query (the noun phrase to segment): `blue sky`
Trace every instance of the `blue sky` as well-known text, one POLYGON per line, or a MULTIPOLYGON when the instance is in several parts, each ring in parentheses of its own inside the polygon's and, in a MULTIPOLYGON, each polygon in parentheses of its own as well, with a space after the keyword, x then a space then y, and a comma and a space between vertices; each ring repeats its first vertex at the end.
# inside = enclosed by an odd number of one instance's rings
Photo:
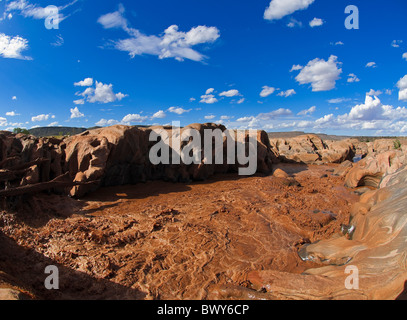
POLYGON ((0 130, 11 130, 15 127, 60 126, 91 127, 97 125, 105 126, 119 123, 133 125, 169 124, 173 121, 180 121, 182 125, 198 122, 221 122, 229 128, 248 128, 272 131, 299 131, 354 135, 407 135, 407 4, 405 0, 336 1, 322 0, 265 0, 249 1, 237 0, 107 1, 76 0, 38 1, 25 0, 11 1, 0 0, 0 130), (345 26, 345 8, 349 5, 357 6, 359 13, 359 29, 348 30, 345 26), (51 10, 50 5, 56 6, 58 12, 51 10), (53 15, 59 19, 50 20, 53 15))

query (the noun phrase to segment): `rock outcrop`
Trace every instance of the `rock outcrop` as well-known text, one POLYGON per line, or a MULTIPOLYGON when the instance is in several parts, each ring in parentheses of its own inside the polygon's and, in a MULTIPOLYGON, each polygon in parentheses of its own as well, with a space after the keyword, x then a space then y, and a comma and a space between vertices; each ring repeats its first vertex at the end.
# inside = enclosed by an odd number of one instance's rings
POLYGON ((403 147, 403 150, 394 150, 377 153, 373 153, 369 155, 356 164, 347 174, 345 184, 347 187, 354 188, 363 186, 367 186, 376 188, 379 187, 381 181, 384 176, 394 173, 402 167, 407 165, 407 161, 406 152, 407 148, 403 147))
MULTIPOLYGON (((306 274, 312 277, 327 277, 333 281, 343 282, 350 273, 349 270, 357 270, 359 277, 359 288, 355 290, 338 290, 330 295, 337 298, 346 297, 344 294, 351 294, 358 299, 395 299, 403 291, 407 278, 407 248, 405 244, 407 237, 407 213, 405 209, 407 202, 407 169, 405 168, 399 172, 388 175, 385 184, 379 185, 380 189, 363 194, 359 203, 355 204, 351 213, 350 225, 346 227, 346 235, 317 243, 304 247, 300 253, 301 258, 328 265, 326 267, 308 270, 306 274)), ((321 287, 320 294, 325 295, 329 287, 328 282, 321 287)))
POLYGON ((356 150, 352 140, 332 141, 324 141, 316 135, 309 134, 287 139, 270 139, 271 144, 276 148, 280 155, 281 160, 285 162, 296 162, 308 164, 319 163, 341 163, 347 160, 352 161, 356 153, 356 150))
MULTIPOLYGON (((405 209, 407 205, 407 147, 402 143, 397 149, 392 140, 361 144, 354 140, 334 141, 323 141, 316 136, 310 135, 284 140, 269 140, 266 133, 261 131, 257 136, 257 172, 268 173, 272 171, 273 163, 280 161, 308 163, 343 163, 333 171, 333 175, 344 177, 346 186, 350 188, 368 187, 358 191, 362 194, 359 201, 352 206, 349 223, 342 225, 343 234, 336 234, 330 239, 313 243, 303 237, 294 242, 286 242, 285 247, 291 248, 296 259, 326 266, 306 270, 303 274, 282 272, 269 267, 255 269, 254 264, 245 267, 245 285, 258 290, 249 293, 247 288, 238 291, 254 297, 284 299, 394 299, 403 292, 407 278, 407 213, 405 209), (364 158, 356 164, 351 161, 358 151, 364 158), (352 283, 347 282, 352 272, 357 272, 352 283)), ((170 136, 174 133, 170 127, 141 128, 118 125, 111 127, 87 131, 79 135, 61 140, 0 132, 0 192, 40 190, 44 185, 55 192, 80 197, 102 186, 133 184, 150 180, 180 181, 203 180, 217 173, 236 172, 240 165, 227 163, 225 156, 223 162, 218 164, 207 164, 208 155, 201 154, 198 164, 153 164, 148 155, 157 142, 149 139, 152 129, 165 130, 170 136)), ((262 198, 266 191, 274 190, 268 185, 252 190, 262 209, 252 208, 252 198, 245 199, 244 207, 249 213, 241 218, 250 219, 249 212, 259 213, 255 232, 260 229, 263 237, 281 237, 283 222, 271 224, 266 212, 262 212, 269 204, 262 198)), ((327 227, 336 220, 334 213, 317 211, 297 216, 320 227, 327 227)), ((288 187, 282 196, 285 200, 295 188, 304 188, 284 171, 278 168, 273 174, 280 187, 288 187)), ((227 130, 224 126, 211 124, 194 124, 179 130, 180 135, 191 129, 195 129, 202 135, 205 129, 227 130)), ((215 210, 208 219, 221 216, 230 224, 232 214, 223 206, 215 210)), ((142 215, 146 221, 146 234, 160 229, 160 223, 166 220, 162 217, 151 226, 149 216, 142 215)), ((279 202, 276 211, 283 221, 290 221, 290 212, 279 202)), ((0 295, 9 299, 20 299, 19 291, 3 290, 0 295)), ((88 234, 82 227, 78 217, 78 230, 84 231, 84 239, 98 241, 97 232, 88 234)), ((202 230, 202 225, 185 224, 185 229, 175 229, 176 235, 187 230, 202 230)), ((230 251, 228 233, 224 234, 222 229, 218 241, 224 241, 226 250, 230 251)), ((241 249, 242 258, 256 251, 254 244, 241 249)), ((168 221, 176 223, 175 215, 180 213, 163 211, 164 216, 169 215, 168 221)), ((213 233, 208 231, 208 239, 199 239, 202 244, 213 243, 213 233)), ((272 261, 267 265, 273 265, 273 257, 264 257, 264 251, 259 251, 258 256, 272 261)), ((219 289, 219 294, 238 289, 225 287, 219 289)), ((252 220, 247 220, 243 226, 252 230, 252 220)), ((176 150, 171 140, 165 140, 164 144, 176 150)), ((223 154, 227 152, 227 141, 223 140, 223 154)), ((136 233, 132 242, 145 234, 136 233)), ((185 148, 189 141, 183 141, 180 148, 185 148)), ((157 253, 152 260, 159 260, 161 256, 157 253)), ((120 228, 124 233, 127 229, 127 225, 120 228)), ((235 223, 240 226, 240 215, 235 223)), ((300 206, 306 206, 307 202, 303 200, 300 206)), ((219 204, 223 203, 224 199, 218 198, 219 204)), ((313 188, 309 188, 309 194, 313 194, 313 188)), ((9 241, 7 236, 1 241, 9 241)))
MULTIPOLYGON (((176 134, 181 135, 192 129, 196 130, 203 138, 205 130, 214 130, 219 129, 222 133, 227 129, 223 126, 212 124, 193 124, 172 133, 172 128, 157 127, 145 128, 132 127, 120 125, 87 131, 81 134, 61 140, 50 138, 39 138, 23 135, 15 135, 6 132, 0 133, 0 181, 3 189, 17 188, 27 185, 35 185, 51 181, 56 178, 69 176, 74 186, 69 190, 70 196, 81 197, 101 186, 108 186, 132 184, 149 180, 181 181, 204 180, 217 173, 236 172, 240 167, 238 159, 234 159, 233 164, 227 159, 227 152, 228 144, 224 136, 222 144, 223 152, 223 159, 222 163, 215 164, 215 152, 212 152, 212 164, 208 164, 208 156, 202 152, 200 160, 191 164, 152 164, 149 158, 150 149, 158 142, 149 140, 152 130, 163 130, 171 137, 176 134)), ((257 173, 269 173, 272 169, 272 164, 278 161, 278 152, 270 145, 267 133, 260 131, 257 136, 257 173)), ((171 146, 173 140, 169 139, 164 143, 168 145, 171 154, 177 151, 171 146)), ((239 139, 234 132, 237 143, 242 143, 248 139, 247 135, 239 139)), ((181 150, 188 146, 188 140, 181 143, 181 150)), ((54 188, 59 193, 67 192, 62 188, 54 188)), ((201 144, 202 150, 204 142, 202 137, 201 144)), ((211 150, 215 149, 214 142, 211 150)))
MULTIPOLYGON (((254 287, 269 292, 272 297, 280 299, 397 299, 404 291, 407 280, 407 248, 405 244, 407 237, 407 212, 405 208, 407 204, 407 170, 404 146, 402 150, 383 151, 371 154, 365 159, 359 162, 348 174, 346 180, 348 185, 354 187, 365 185, 371 186, 371 190, 365 189, 359 201, 352 206, 349 224, 342 227, 343 235, 337 235, 328 240, 323 240, 316 243, 304 245, 299 251, 300 256, 303 260, 327 265, 323 267, 310 269, 299 275, 270 271, 253 271, 248 274, 248 279, 254 287)), ((350 167, 347 163, 343 168, 350 167)))
POLYGON ((333 175, 346 176, 346 185, 352 188, 367 186, 359 189, 362 194, 359 201, 352 206, 349 224, 342 226, 342 234, 337 234, 330 239, 303 245, 297 253, 305 261, 321 264, 326 266, 306 270, 302 275, 281 272, 273 270, 259 270, 248 272, 247 278, 253 288, 261 291, 273 299, 325 299, 354 300, 395 299, 401 297, 405 292, 407 281, 407 248, 405 244, 407 237, 407 188, 407 173, 406 148, 403 144, 400 149, 395 150, 392 140, 378 142, 365 159, 355 164, 347 161, 335 169, 333 175))

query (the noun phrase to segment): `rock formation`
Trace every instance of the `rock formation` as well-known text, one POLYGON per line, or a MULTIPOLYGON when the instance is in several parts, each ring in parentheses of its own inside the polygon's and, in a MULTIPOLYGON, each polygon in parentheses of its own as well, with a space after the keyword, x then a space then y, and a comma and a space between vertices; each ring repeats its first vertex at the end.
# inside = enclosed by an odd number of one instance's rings
POLYGON ((271 143, 276 149, 279 152, 281 160, 285 162, 296 162, 308 164, 317 163, 341 163, 346 160, 352 161, 356 153, 356 149, 352 140, 332 141, 324 141, 316 135, 309 134, 287 139, 270 139, 271 143))
MULTIPOLYGON (((303 245, 297 253, 305 261, 321 264, 326 266, 306 270, 301 275, 270 270, 255 270, 248 273, 247 278, 253 288, 262 292, 251 295, 255 299, 264 299, 264 294, 270 299, 326 299, 351 300, 396 299, 404 294, 407 282, 407 248, 405 244, 407 237, 407 188, 407 176, 406 147, 402 144, 401 148, 395 149, 391 139, 369 143, 367 157, 356 164, 346 161, 333 171, 333 175, 346 176, 345 182, 348 187, 353 188, 365 186, 369 188, 359 188, 361 195, 360 200, 352 206, 349 224, 342 226, 342 234, 337 234, 330 239, 303 245)), ((217 290, 218 296, 225 297, 236 288, 223 287, 217 290)), ((357 146, 362 151, 367 145, 357 146)))
MULTIPOLYGON (((237 297, 267 299, 395 299, 403 291, 407 277, 407 250, 405 245, 407 237, 407 171, 406 144, 396 145, 390 138, 362 144, 354 139, 339 141, 323 141, 315 135, 307 135, 290 139, 268 139, 266 132, 260 131, 257 136, 257 173, 273 173, 273 179, 266 177, 249 192, 238 187, 238 201, 232 199, 227 207, 224 200, 231 196, 228 190, 223 190, 217 199, 211 214, 204 217, 222 230, 216 239, 230 252, 230 242, 233 237, 239 262, 251 255, 263 263, 247 265, 234 276, 239 284, 244 283, 245 287, 230 284, 218 286, 208 293, 209 297, 229 299, 237 297), (281 237, 282 229, 287 238, 283 247, 291 253, 290 260, 297 265, 302 260, 311 268, 300 274, 280 271, 286 266, 284 259, 274 253, 267 256, 252 243, 241 243, 240 229, 243 225, 254 238, 271 239, 281 237), (332 170, 321 173, 320 166, 316 179, 302 175, 301 184, 290 173, 279 168, 273 171, 273 165, 279 161, 295 163, 299 171, 303 171, 307 164, 337 163, 341 165, 324 167, 332 170), (341 201, 340 209, 347 207, 347 217, 330 212, 331 208, 308 208, 310 202, 326 205, 325 200, 309 182, 321 181, 320 189, 332 189, 331 202, 341 201), (336 233, 332 238, 309 244, 321 238, 304 237, 302 227, 307 226, 315 236, 322 230, 331 230, 329 236, 343 224, 342 234, 336 233), (359 201, 352 205, 348 222, 350 203, 337 194, 346 192, 343 184, 361 194, 359 201), (350 289, 346 285, 349 275, 357 270, 359 282, 350 289), (239 228, 224 232, 223 226, 232 222, 239 228), (285 206, 289 196, 300 209, 285 206), (352 161, 356 154, 364 158, 356 164, 352 161), (303 192, 304 199, 296 199, 297 192, 303 192), (282 189, 279 197, 274 196, 278 188, 282 189), (341 183, 333 187, 332 180, 341 183), (257 221, 255 230, 250 224, 257 221), (240 200, 243 204, 233 209, 240 200), (290 239, 295 234, 296 242, 290 239), (216 219, 225 220, 219 224, 216 219)), ((164 130, 171 137, 173 128, 163 127, 139 128, 120 125, 106 128, 91 130, 65 139, 43 138, 0 131, 0 199, 12 202, 18 196, 49 190, 55 193, 80 198, 103 186, 117 186, 155 180, 178 182, 206 179, 214 174, 238 171, 239 165, 226 163, 207 164, 208 155, 201 154, 200 162, 195 164, 152 164, 148 155, 157 142, 149 140, 151 130, 164 130)), ((138 249, 142 239, 148 248, 157 236, 152 233, 162 231, 161 236, 178 235, 186 230, 198 236, 207 235, 208 239, 199 239, 199 245, 204 248, 208 244, 215 246, 213 232, 203 224, 200 208, 193 224, 180 221, 182 214, 176 210, 164 210, 157 216, 154 208, 149 207, 151 216, 139 212, 139 218, 146 230, 137 230, 138 222, 131 216, 116 230, 109 227, 115 216, 104 217, 104 229, 100 230, 95 219, 79 217, 72 218, 76 225, 64 225, 64 220, 54 222, 56 230, 64 230, 64 234, 78 236, 77 243, 101 244, 105 243, 119 247, 128 240, 138 249), (123 238, 116 237, 118 231, 123 238)), ((99 296, 120 290, 124 296, 128 296, 127 288, 118 288, 107 280, 114 268, 106 256, 97 256, 101 259, 90 263, 106 278, 102 285, 110 289, 99 296)), ((211 124, 193 124, 179 130, 180 135, 193 128, 203 135, 205 129, 227 130, 224 126, 211 124)), ((51 242, 52 229, 36 243, 45 251, 47 245, 54 245, 58 254, 62 252, 63 244, 51 242)), ((18 290, 6 286, 0 293, 0 298, 15 299, 21 298, 18 290)), ((154 254, 145 270, 150 270, 153 265, 159 269, 162 257, 159 252, 154 254)), ((5 219, 11 219, 6 213, 0 222, 17 238, 22 231, 9 226, 5 219)), ((0 240, 14 248, 13 241, 0 231, 0 240)), ((176 147, 170 139, 163 142, 176 152, 176 147)), ((17 259, 26 257, 26 252, 16 252, 17 259)), ((225 138, 222 142, 224 156, 228 146, 225 138)), ((68 252, 64 259, 68 260, 77 253, 68 252)), ((82 275, 85 281, 92 282, 94 278, 82 275)), ((138 262, 132 259, 134 270, 139 268, 138 262)), ((187 140, 181 143, 181 149, 189 145, 187 140)), ((32 240, 20 235, 23 243, 32 240)), ((192 201, 197 194, 185 195, 192 201)), ((35 228, 23 227, 33 233, 35 228)), ((37 251, 33 250, 32 255, 41 256, 37 251)), ((200 257, 206 261, 208 252, 200 257)), ((78 202, 61 196, 66 201, 78 202)), ((122 268, 124 280, 127 271, 122 268)), ((0 272, 0 280, 6 276, 0 272)), ((84 271, 89 264, 83 263, 84 271)), ((183 244, 189 235, 184 235, 183 244)), ((277 246, 276 252, 283 250, 277 246)))
MULTIPOLYGON (((73 187, 69 191, 70 196, 81 197, 101 186, 110 186, 139 183, 148 180, 183 181, 204 180, 216 173, 236 172, 240 166, 236 164, 228 164, 226 154, 227 148, 226 137, 223 142, 224 156, 222 164, 204 164, 205 155, 202 151, 201 162, 188 165, 182 164, 163 164, 153 165, 149 158, 149 151, 156 142, 149 140, 151 130, 165 130, 171 138, 173 129, 161 127, 142 128, 118 125, 106 128, 91 130, 62 140, 50 138, 39 138, 23 135, 15 135, 5 132, 0 133, 0 181, 3 185, 1 189, 11 189, 29 185, 34 187, 15 190, 12 195, 33 191, 53 188, 62 194, 70 182, 73 187), (43 183, 53 182, 50 186, 43 183)), ((257 138, 257 173, 269 173, 272 169, 272 164, 278 160, 278 153, 273 149, 265 132, 259 131, 257 138)), ((212 124, 193 124, 179 130, 181 135, 188 130, 193 129, 197 130, 203 138, 205 129, 226 131, 224 126, 212 124)), ((7 196, 12 191, 0 190, 0 195, 7 196)), ((183 142, 182 149, 189 143, 183 142)))
POLYGON ((387 175, 395 172, 407 164, 406 147, 401 150, 393 150, 370 154, 355 165, 347 174, 345 184, 347 187, 354 188, 362 186, 368 186, 376 188, 379 187, 382 178, 387 175))
POLYGON ((388 174, 384 183, 380 184, 378 190, 370 191, 362 195, 360 202, 355 204, 352 210, 350 224, 346 229, 347 233, 343 236, 334 238, 304 247, 300 252, 300 256, 305 259, 326 264, 326 267, 306 271, 304 278, 310 279, 315 278, 323 281, 318 294, 320 298, 345 298, 350 297, 360 299, 395 299, 403 291, 407 276, 407 249, 405 245, 407 237, 407 213, 405 209, 407 202, 407 169, 405 168, 396 173, 388 174), (343 283, 348 275, 345 271, 347 267, 356 267, 359 275, 359 290, 340 290, 336 289, 329 293, 332 283, 343 283))

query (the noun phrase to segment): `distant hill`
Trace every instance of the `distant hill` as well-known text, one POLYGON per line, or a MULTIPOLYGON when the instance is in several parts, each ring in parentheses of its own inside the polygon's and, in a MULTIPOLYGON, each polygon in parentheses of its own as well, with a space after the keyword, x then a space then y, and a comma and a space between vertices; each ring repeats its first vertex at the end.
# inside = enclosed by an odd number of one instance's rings
POLYGON ((299 136, 309 134, 314 134, 318 136, 323 140, 342 140, 350 138, 354 138, 356 137, 346 136, 340 136, 330 135, 319 133, 307 133, 300 131, 294 131, 290 132, 268 132, 268 135, 270 139, 286 138, 284 139, 297 137, 299 136))
POLYGON ((84 132, 88 129, 84 128, 66 127, 65 127, 37 127, 39 128, 28 129, 29 133, 37 137, 66 136, 76 135, 84 132))
POLYGON ((348 139, 357 139, 362 142, 371 142, 380 139, 393 139, 404 138, 406 137, 396 136, 393 137, 389 136, 344 136, 330 135, 319 133, 307 133, 300 131, 294 131, 290 132, 269 132, 267 133, 270 139, 287 139, 297 137, 302 135, 313 134, 317 136, 323 140, 336 140, 336 141, 348 139))

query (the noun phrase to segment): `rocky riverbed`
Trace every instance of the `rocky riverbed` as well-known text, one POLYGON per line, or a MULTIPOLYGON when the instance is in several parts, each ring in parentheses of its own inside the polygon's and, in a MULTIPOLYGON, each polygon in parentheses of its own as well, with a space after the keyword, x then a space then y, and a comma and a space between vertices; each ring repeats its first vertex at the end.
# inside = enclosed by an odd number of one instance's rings
POLYGON ((149 129, 116 126, 95 130, 62 140, 1 133, 1 149, 3 191, 13 190, 17 195, 3 196, 0 223, 0 297, 7 299, 393 299, 402 296, 406 279, 406 192, 405 145, 395 149, 391 140, 362 143, 354 139, 335 142, 323 141, 312 134, 282 141, 270 140, 261 131, 258 135, 258 173, 251 177, 237 176, 235 167, 226 165, 166 167, 152 167, 145 160, 145 155, 151 146, 145 139, 149 129), (59 270, 59 290, 46 290, 44 268, 54 264, 59 270), (351 289, 345 287, 348 266, 357 267, 360 287, 351 289), (50 182, 54 184, 43 192, 20 194, 21 190, 33 190, 50 182), (359 153, 363 159, 356 164, 351 161, 359 153), (59 185, 62 180, 64 184, 75 182, 79 185, 59 185))

